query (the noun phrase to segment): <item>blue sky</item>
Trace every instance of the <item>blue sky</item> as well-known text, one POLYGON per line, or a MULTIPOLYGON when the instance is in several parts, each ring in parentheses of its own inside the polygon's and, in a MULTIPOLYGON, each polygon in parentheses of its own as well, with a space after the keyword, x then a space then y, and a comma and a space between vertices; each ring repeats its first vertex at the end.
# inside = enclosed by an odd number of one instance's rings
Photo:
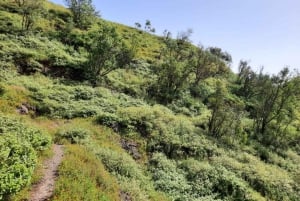
MULTIPOLYGON (((189 28, 193 29, 192 41, 196 44, 201 44, 206 47, 213 46, 217 46, 228 52, 232 55, 233 59, 232 69, 236 71, 238 63, 241 59, 249 61, 251 66, 255 69, 259 69, 263 65, 266 72, 272 73, 276 73, 285 66, 300 70, 300 0, 125 0, 93 0, 94 4, 101 14, 102 18, 131 26, 136 22, 143 24, 148 19, 150 20, 157 33, 161 35, 164 29, 171 31, 175 37, 178 32, 187 30, 189 28)), ((56 3, 64 4, 64 0, 51 0, 56 3)))

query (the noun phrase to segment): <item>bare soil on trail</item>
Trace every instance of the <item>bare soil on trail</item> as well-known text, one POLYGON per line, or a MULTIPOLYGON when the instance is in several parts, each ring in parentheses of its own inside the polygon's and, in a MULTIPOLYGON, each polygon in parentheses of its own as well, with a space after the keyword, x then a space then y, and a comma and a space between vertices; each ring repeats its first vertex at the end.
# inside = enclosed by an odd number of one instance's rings
POLYGON ((33 186, 30 196, 30 201, 44 201, 49 200, 49 199, 52 195, 54 191, 54 187, 55 181, 58 176, 58 167, 60 164, 62 160, 64 152, 63 150, 63 146, 54 144, 52 148, 54 153, 53 157, 45 161, 43 165, 43 176, 39 183, 33 186))

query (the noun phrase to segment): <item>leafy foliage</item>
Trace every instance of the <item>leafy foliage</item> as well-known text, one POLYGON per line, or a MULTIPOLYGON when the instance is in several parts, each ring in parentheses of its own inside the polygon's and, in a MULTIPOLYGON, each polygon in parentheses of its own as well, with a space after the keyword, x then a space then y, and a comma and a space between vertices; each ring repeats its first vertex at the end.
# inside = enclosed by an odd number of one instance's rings
POLYGON ((83 29, 85 29, 89 27, 98 14, 98 12, 96 12, 94 7, 92 4, 92 0, 65 0, 66 3, 70 10, 72 11, 73 15, 73 20, 77 27, 83 29))
POLYGON ((22 123, 7 116, 1 115, 0 122, 0 156, 1 160, 0 165, 0 199, 2 199, 9 195, 17 192, 23 187, 28 184, 31 180, 34 168, 37 162, 37 152, 45 149, 49 146, 50 142, 50 138, 39 130, 31 128, 22 123))
POLYGON ((86 69, 87 77, 92 83, 95 86, 98 80, 112 71, 118 68, 121 68, 130 63, 133 56, 129 49, 118 35, 115 28, 106 25, 102 25, 100 30, 95 33, 94 38, 88 49, 89 54, 87 67, 86 69))
POLYGON ((91 133, 90 135, 89 131, 81 128, 67 128, 59 130, 57 134, 56 133, 56 137, 55 141, 59 142, 63 142, 64 139, 71 143, 72 144, 78 144, 83 143, 83 141, 90 137, 91 133))

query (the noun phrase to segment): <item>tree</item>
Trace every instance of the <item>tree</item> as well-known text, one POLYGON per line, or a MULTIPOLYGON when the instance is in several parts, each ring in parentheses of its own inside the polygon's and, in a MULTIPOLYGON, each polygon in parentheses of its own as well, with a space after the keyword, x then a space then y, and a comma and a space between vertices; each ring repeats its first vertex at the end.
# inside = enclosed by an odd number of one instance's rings
POLYGON ((232 62, 232 58, 230 54, 227 52, 223 52, 221 48, 215 47, 209 47, 208 50, 210 53, 216 56, 228 64, 230 64, 232 62))
POLYGON ((199 46, 195 52, 195 55, 193 65, 193 72, 195 76, 194 86, 197 86, 201 80, 203 80, 209 77, 214 77, 218 75, 223 75, 230 71, 223 59, 220 59, 220 57, 215 55, 216 54, 211 53, 210 49, 206 50, 205 51, 203 47, 199 46))
POLYGON ((295 112, 297 109, 297 98, 300 87, 299 74, 290 72, 288 68, 284 68, 276 75, 269 75, 264 73, 262 68, 259 73, 253 71, 246 61, 240 61, 237 83, 240 86, 237 92, 237 94, 243 97, 245 101, 247 110, 250 114, 250 116, 253 120, 254 137, 266 145, 285 146, 288 141, 287 139, 289 135, 288 130, 289 126, 295 119, 295 112))
POLYGON ((97 12, 92 4, 92 0, 65 0, 66 3, 69 8, 73 14, 73 20, 77 28, 85 29, 87 28, 91 25, 93 21, 96 16, 99 16, 99 12, 97 12))
POLYGON ((88 49, 89 54, 87 66, 86 70, 86 76, 91 82, 95 86, 99 80, 112 71, 118 68, 124 67, 126 65, 130 63, 133 57, 133 53, 125 44, 121 39, 114 28, 110 26, 106 25, 102 25, 101 29, 94 35, 94 39, 90 45, 88 49))
POLYGON ((143 26, 138 22, 136 22, 135 25, 136 28, 139 29, 143 26))
POLYGON ((146 32, 155 33, 155 28, 152 27, 151 22, 150 20, 146 20, 144 29, 145 29, 146 32))
POLYGON ((286 107, 289 100, 293 95, 291 86, 289 84, 289 69, 285 68, 276 76, 271 77, 267 75, 262 75, 262 71, 260 74, 257 81, 259 83, 257 86, 257 95, 256 97, 258 101, 256 104, 256 116, 255 120, 257 131, 262 134, 265 134, 267 128, 269 124, 273 119, 274 121, 286 107))
POLYGON ((220 137, 224 135, 228 135, 235 136, 242 130, 241 125, 241 118, 245 115, 242 111, 244 105, 240 103, 229 98, 229 93, 225 85, 221 81, 217 81, 216 90, 209 98, 209 107, 211 110, 211 115, 208 124, 208 128, 209 134, 215 137, 220 137))
POLYGON ((239 67, 238 70, 238 77, 237 84, 240 85, 240 88, 237 93, 243 97, 247 100, 251 99, 255 94, 254 90, 257 77, 256 73, 252 70, 247 61, 240 61, 239 67))
POLYGON ((22 17, 22 30, 26 30, 27 31, 31 29, 35 21, 37 16, 42 12, 44 0, 15 0, 15 2, 19 7, 21 11, 22 17))
POLYGON ((172 39, 170 32, 166 32, 164 40, 165 45, 162 49, 160 53, 160 58, 156 64, 155 63, 155 68, 157 76, 156 82, 151 85, 148 90, 150 96, 155 97, 159 102, 164 103, 168 103, 172 102, 176 98, 177 98, 180 92, 185 86, 187 84, 188 78, 191 72, 191 67, 190 63, 193 56, 193 51, 189 39, 191 32, 184 32, 178 35, 177 39, 172 39))

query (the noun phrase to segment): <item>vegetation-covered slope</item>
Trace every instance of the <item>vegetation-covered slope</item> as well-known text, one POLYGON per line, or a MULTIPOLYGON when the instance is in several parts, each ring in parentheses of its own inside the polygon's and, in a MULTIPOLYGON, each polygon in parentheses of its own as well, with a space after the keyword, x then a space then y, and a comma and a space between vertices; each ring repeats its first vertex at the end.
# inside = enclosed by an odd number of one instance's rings
POLYGON ((285 68, 277 75, 269 75, 263 72, 254 72, 248 64, 242 61, 238 73, 234 74, 230 69, 231 56, 219 48, 194 47, 189 41, 189 30, 174 38, 167 31, 161 38, 144 31, 100 19, 89 1, 84 1, 87 13, 83 15, 76 14, 76 4, 69 4, 70 10, 49 2, 28 0, 20 1, 5 0, 0 2, 0 172, 0 200, 28 200, 31 185, 39 180, 39 167, 51 143, 64 144, 66 153, 59 169, 59 175, 52 200, 259 200, 289 200, 296 201, 300 199, 300 114, 299 75, 285 68))

